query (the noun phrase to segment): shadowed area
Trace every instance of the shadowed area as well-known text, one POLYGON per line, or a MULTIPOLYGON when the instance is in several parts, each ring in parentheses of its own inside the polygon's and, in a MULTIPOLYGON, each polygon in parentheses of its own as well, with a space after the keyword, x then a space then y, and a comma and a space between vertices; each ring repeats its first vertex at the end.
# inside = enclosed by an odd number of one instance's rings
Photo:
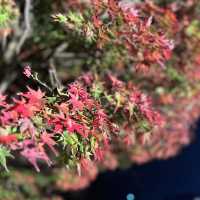
POLYGON ((93 200, 91 199, 100 200, 108 200, 112 199, 117 200, 126 200, 127 194, 132 193, 134 194, 136 200, 180 200, 178 199, 185 200, 196 199, 200 198, 200 158, 199 154, 200 150, 200 122, 196 131, 196 139, 191 145, 187 147, 177 156, 168 160, 160 161, 154 161, 150 163, 140 166, 135 166, 129 169, 124 171, 118 170, 114 172, 108 172, 100 175, 96 182, 93 184, 89 190, 89 197, 86 199, 93 200))

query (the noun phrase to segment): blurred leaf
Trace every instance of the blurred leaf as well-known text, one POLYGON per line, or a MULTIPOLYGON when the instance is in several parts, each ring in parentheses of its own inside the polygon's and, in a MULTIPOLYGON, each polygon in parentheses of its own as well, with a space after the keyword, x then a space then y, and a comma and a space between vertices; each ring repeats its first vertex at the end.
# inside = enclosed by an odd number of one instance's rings
POLYGON ((10 153, 10 151, 5 147, 4 146, 0 146, 0 164, 4 167, 6 171, 9 171, 7 167, 6 161, 7 157, 13 157, 10 153))

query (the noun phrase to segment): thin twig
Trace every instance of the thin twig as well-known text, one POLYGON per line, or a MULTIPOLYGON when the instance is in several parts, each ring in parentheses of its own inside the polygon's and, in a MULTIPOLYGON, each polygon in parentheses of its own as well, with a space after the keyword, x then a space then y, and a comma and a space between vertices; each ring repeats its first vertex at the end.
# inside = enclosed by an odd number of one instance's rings
POLYGON ((34 76, 32 76, 33 80, 34 80, 40 84, 41 86, 45 87, 48 91, 52 92, 53 90, 45 83, 44 83, 40 80, 39 80, 38 76, 38 72, 37 74, 36 72, 34 76))
POLYGON ((31 6, 32 8, 31 3, 32 3, 31 0, 25 0, 24 18, 25 22, 25 30, 21 37, 16 49, 17 55, 20 52, 21 48, 27 39, 30 35, 32 30, 31 27, 31 6))
POLYGON ((58 77, 56 69, 54 64, 53 59, 50 59, 50 63, 49 61, 50 67, 49 72, 50 76, 50 80, 52 85, 52 87, 60 89, 62 88, 62 85, 58 77))

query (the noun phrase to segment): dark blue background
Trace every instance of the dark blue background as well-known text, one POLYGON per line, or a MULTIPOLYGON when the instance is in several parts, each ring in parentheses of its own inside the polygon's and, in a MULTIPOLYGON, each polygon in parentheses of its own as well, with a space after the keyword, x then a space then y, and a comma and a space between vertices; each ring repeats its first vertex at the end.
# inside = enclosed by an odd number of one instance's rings
POLYGON ((198 197, 200 198, 200 122, 196 132, 196 138, 193 143, 189 146, 183 149, 181 153, 177 156, 168 160, 160 161, 154 161, 150 163, 146 164, 142 166, 135 166, 127 170, 118 170, 114 172, 108 172, 100 175, 96 181, 92 185, 89 190, 87 200, 126 200, 127 193, 132 193, 136 196, 135 200, 193 200, 198 197))

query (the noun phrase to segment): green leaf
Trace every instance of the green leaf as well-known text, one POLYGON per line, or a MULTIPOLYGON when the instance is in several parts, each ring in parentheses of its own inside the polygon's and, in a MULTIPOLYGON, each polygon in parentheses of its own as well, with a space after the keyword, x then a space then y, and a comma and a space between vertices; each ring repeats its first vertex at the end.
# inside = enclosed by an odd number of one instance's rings
POLYGON ((96 145, 96 138, 95 137, 91 137, 90 140, 91 149, 94 150, 96 145))
POLYGON ((49 104, 54 104, 56 102, 57 98, 58 97, 48 97, 47 100, 49 104))
POLYGON ((52 16, 56 21, 58 21, 60 23, 66 23, 67 21, 67 17, 64 15, 60 13, 52 16))
POLYGON ((145 132, 146 132, 150 131, 150 127, 149 122, 145 120, 141 120, 138 124, 138 131, 145 132))
POLYGON ((66 148, 67 145, 73 146, 75 149, 79 143, 78 136, 75 134, 69 133, 66 131, 65 130, 59 140, 61 142, 63 146, 63 148, 66 148))
POLYGON ((2 8, 0 8, 0 26, 5 26, 8 21, 9 21, 9 16, 10 18, 9 13, 9 12, 2 8))
POLYGON ((9 2, 5 1, 1 2, 3 1, 0 1, 0 28, 5 28, 10 25, 8 24, 13 21, 17 16, 18 14, 16 9, 11 6, 9 2))
POLYGON ((2 146, 0 146, 0 163, 4 168, 7 172, 9 171, 7 167, 6 160, 8 157, 13 157, 10 153, 10 152, 6 147, 2 146))
POLYGON ((186 34, 189 36, 193 36, 199 38, 200 38, 200 22, 197 20, 193 20, 189 26, 188 26, 186 30, 186 34))
POLYGON ((16 133, 17 131, 17 127, 12 127, 12 133, 16 133))
POLYGON ((95 84, 94 84, 91 90, 92 94, 92 96, 96 99, 98 99, 101 95, 103 92, 103 87, 101 83, 97 83, 95 84))
POLYGON ((84 19, 82 15, 80 14, 82 13, 69 12, 67 16, 68 17, 70 21, 79 26, 83 25, 84 19))
POLYGON ((185 79, 183 75, 178 72, 175 68, 169 67, 167 69, 167 73, 170 79, 176 81, 180 82, 181 83, 185 81, 185 79))

